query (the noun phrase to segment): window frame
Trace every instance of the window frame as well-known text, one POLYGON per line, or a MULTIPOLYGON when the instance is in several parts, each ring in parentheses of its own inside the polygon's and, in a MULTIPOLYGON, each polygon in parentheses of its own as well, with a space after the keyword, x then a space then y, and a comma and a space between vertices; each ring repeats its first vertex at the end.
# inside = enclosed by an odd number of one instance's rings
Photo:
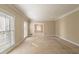
MULTIPOLYGON (((10 43, 11 43, 11 46, 6 49, 10 48, 12 46, 15 45, 15 16, 14 15, 8 14, 6 12, 0 11, 0 15, 4 15, 5 18, 6 19, 6 17, 11 17, 12 19, 10 20, 9 18, 9 30, 2 31, 5 33, 5 32, 9 32, 10 35, 10 41, 11 41, 10 43), (11 20, 14 21, 13 25, 14 29, 11 29, 11 27, 12 25, 11 25, 11 20), (13 36, 12 36, 12 32, 13 32, 13 36), (12 38, 14 38, 12 39, 12 38)), ((4 52, 5 50, 0 52, 1 53, 1 52, 4 52)), ((6 25, 6 24, 5 24, 6 25)), ((5 27, 6 27, 6 26, 5 27)), ((4 35, 5 35, 5 34, 4 35)))

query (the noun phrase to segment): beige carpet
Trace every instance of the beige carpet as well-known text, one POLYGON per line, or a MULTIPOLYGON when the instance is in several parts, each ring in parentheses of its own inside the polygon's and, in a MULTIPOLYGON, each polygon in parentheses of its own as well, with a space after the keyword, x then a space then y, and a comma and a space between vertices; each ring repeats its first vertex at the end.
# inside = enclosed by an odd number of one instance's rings
MULTIPOLYGON (((34 37, 30 37, 25 40, 21 45, 16 48, 11 52, 9 53, 12 54, 36 54, 34 53, 39 54, 55 54, 60 53, 58 54, 63 53, 77 53, 75 51, 68 47, 64 45, 57 40, 59 39, 55 37, 41 36, 37 37, 39 36, 32 36, 34 37)), ((61 40, 60 38, 59 40, 61 40)))

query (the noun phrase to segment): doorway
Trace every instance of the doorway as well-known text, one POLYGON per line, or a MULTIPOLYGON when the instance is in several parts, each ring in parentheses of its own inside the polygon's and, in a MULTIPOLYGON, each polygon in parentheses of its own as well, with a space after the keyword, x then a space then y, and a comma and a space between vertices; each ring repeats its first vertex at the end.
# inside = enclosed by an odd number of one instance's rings
POLYGON ((40 23, 36 24, 34 24, 34 31, 35 35, 42 35, 44 32, 44 24, 40 23))
POLYGON ((25 20, 24 23, 24 38, 28 36, 28 24, 25 20))

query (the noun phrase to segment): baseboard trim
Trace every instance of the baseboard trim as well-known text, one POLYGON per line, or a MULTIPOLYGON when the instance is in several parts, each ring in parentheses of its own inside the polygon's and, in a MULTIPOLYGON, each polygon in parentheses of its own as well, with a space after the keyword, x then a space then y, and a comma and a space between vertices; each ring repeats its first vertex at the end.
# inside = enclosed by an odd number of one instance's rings
POLYGON ((49 36, 53 37, 57 35, 43 35, 45 36, 49 36))
POLYGON ((56 36, 57 37, 61 39, 71 43, 79 47, 79 44, 74 42, 62 37, 56 36))
POLYGON ((23 40, 20 41, 16 44, 10 47, 10 49, 6 50, 4 53, 8 54, 17 47, 23 42, 25 41, 23 40))
POLYGON ((10 47, 11 48, 6 51, 2 53, 7 53, 8 54, 9 53, 21 44, 23 43, 26 38, 28 38, 28 36, 26 37, 25 38, 14 45, 10 47))
POLYGON ((29 37, 28 35, 27 37, 26 37, 22 40, 20 41, 16 44, 11 47, 6 53, 9 53, 17 47, 24 42, 25 39, 29 37))

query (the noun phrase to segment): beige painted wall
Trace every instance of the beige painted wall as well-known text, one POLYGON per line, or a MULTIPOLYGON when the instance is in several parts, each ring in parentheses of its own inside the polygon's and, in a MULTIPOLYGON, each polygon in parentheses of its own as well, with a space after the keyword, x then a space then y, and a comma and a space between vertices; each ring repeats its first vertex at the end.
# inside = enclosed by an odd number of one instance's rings
POLYGON ((73 42, 76 43, 78 43, 79 45, 79 11, 78 11, 76 12, 75 12, 69 15, 64 17, 59 20, 56 21, 56 35, 63 38, 73 42))
POLYGON ((45 26, 44 31, 45 35, 55 35, 55 21, 49 21, 44 23, 44 28, 45 26))
POLYGON ((26 18, 22 12, 21 14, 21 11, 17 9, 12 5, 0 5, 0 11, 2 12, 6 12, 4 13, 10 14, 15 16, 15 46, 19 44, 20 42, 24 40, 24 21, 28 21, 27 16, 26 18))
POLYGON ((43 21, 39 22, 31 22, 30 29, 31 33, 34 34, 35 34, 34 29, 34 24, 40 24, 38 23, 44 24, 44 30, 43 34, 46 35, 55 35, 55 21, 43 21))

